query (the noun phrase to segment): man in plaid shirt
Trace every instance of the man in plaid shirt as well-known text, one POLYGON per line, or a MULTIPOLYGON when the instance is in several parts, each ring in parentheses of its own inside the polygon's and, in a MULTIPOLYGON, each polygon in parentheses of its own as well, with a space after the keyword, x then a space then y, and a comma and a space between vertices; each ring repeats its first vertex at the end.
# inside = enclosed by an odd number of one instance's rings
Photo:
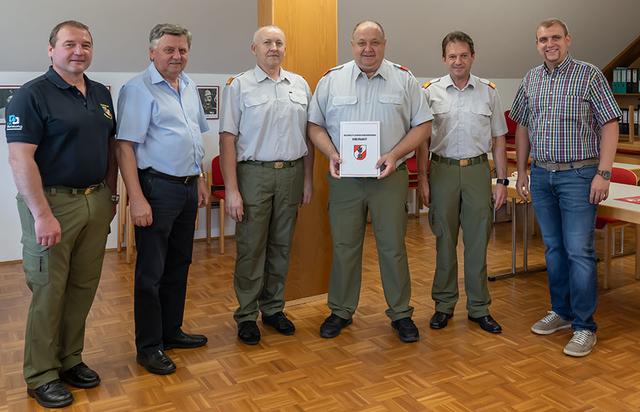
POLYGON ((518 123, 516 138, 518 168, 517 191, 525 199, 528 195, 527 157, 531 154, 531 195, 534 209, 543 236, 552 310, 530 328, 534 333, 544 335, 571 327, 574 335, 564 349, 564 353, 571 356, 587 356, 596 344, 596 324, 593 318, 597 301, 596 258, 594 248, 594 233, 597 204, 607 199, 612 167, 618 140, 618 118, 621 114, 608 83, 600 70, 591 64, 573 59, 569 54, 571 39, 566 24, 557 19, 549 19, 539 23, 536 34, 536 46, 545 63, 527 72, 519 88, 510 113, 511 118, 518 123))

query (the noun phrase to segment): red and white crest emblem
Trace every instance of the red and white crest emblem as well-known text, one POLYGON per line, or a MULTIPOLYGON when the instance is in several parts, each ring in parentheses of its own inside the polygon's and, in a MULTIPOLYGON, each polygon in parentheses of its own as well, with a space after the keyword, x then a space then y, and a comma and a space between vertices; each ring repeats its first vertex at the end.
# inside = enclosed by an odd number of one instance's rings
POLYGON ((367 152, 367 146, 365 145, 354 145, 353 155, 356 160, 363 160, 366 158, 367 152))

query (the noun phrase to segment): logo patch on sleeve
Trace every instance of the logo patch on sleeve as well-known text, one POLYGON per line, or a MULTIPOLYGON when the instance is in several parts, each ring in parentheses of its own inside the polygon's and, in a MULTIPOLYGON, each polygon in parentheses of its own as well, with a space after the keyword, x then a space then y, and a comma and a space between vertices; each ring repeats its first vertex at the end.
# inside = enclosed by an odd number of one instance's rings
POLYGON ((8 131, 12 130, 15 131, 20 131, 24 128, 20 122, 20 117, 13 114, 11 114, 7 116, 7 120, 6 129, 8 131))

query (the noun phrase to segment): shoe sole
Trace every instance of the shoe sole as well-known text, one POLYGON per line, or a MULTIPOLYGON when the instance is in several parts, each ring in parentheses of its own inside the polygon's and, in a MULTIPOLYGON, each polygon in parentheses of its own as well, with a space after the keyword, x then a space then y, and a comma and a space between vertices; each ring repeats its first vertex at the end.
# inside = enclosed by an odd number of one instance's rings
POLYGON ((569 356, 576 357, 582 357, 586 356, 592 352, 593 348, 596 344, 597 342, 597 338, 594 338, 594 342, 590 350, 586 352, 575 352, 568 350, 565 348, 563 349, 563 353, 569 356))
POLYGON ((168 375, 174 373, 176 369, 175 366, 173 369, 167 370, 162 370, 149 368, 139 361, 137 361, 138 364, 150 373, 157 375, 168 375))
POLYGON ((561 330, 566 329, 571 327, 571 324, 567 324, 553 329, 544 330, 540 329, 536 329, 533 327, 531 327, 531 331, 536 334, 541 335, 549 335, 561 330))
POLYGON ((67 401, 61 402, 46 402, 41 400, 35 395, 35 391, 27 388, 27 392, 28 396, 36 400, 38 404, 46 408, 62 408, 72 404, 74 400, 73 396, 71 396, 71 399, 67 401))
POLYGON ((333 334, 327 334, 322 332, 322 330, 320 331, 320 335, 322 338, 329 339, 339 336, 342 330, 343 329, 352 324, 352 319, 349 319, 346 324, 339 329, 335 335, 333 334))

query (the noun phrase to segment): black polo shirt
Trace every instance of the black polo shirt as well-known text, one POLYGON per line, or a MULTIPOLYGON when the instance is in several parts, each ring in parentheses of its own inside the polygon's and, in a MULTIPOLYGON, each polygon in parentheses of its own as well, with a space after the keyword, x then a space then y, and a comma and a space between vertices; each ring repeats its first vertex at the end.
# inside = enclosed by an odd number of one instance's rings
POLYGON ((105 178, 108 164, 108 146, 116 131, 115 114, 110 92, 104 85, 90 80, 85 75, 86 97, 74 86, 69 85, 50 67, 48 72, 25 84, 20 88, 6 108, 6 137, 8 143, 21 142, 37 145, 35 157, 45 187, 58 185, 81 188, 102 182, 105 178))

